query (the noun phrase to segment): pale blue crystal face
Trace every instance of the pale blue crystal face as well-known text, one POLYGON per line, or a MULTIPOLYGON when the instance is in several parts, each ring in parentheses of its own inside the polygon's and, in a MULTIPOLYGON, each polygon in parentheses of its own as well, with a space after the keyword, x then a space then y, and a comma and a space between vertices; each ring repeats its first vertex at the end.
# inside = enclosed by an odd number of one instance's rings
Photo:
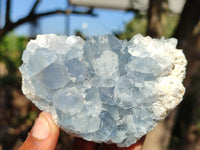
POLYGON ((175 107, 181 100, 184 92, 184 88, 181 83, 184 77, 186 61, 182 51, 175 48, 177 42, 175 39, 165 40, 153 39, 139 35, 134 36, 130 41, 126 41, 118 40, 114 35, 104 35, 97 37, 90 37, 84 42, 80 37, 72 36, 58 36, 54 34, 38 35, 36 40, 31 40, 28 44, 22 58, 23 63, 20 69, 23 81, 22 88, 24 93, 39 109, 51 113, 56 123, 67 132, 78 136, 90 141, 114 143, 121 147, 127 147, 134 143, 144 135, 155 127, 156 124, 166 116, 168 111, 175 107))
POLYGON ((34 78, 37 80, 38 80, 44 85, 48 88, 53 90, 57 89, 62 88, 70 81, 69 78, 69 74, 67 69, 63 64, 58 62, 58 63, 56 62, 51 64, 36 75, 35 76, 34 78))
POLYGON ((72 58, 74 59, 67 60, 64 62, 66 67, 67 67, 68 71, 72 77, 73 78, 74 76, 74 78, 77 82, 79 81, 83 81, 85 79, 86 75, 86 67, 77 59, 79 58, 72 58))

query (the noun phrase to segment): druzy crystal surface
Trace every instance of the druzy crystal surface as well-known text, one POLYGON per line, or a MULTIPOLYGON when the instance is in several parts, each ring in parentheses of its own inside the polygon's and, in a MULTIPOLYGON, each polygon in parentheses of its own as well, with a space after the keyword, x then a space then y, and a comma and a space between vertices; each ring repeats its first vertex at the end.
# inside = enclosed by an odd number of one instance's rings
POLYGON ((153 39, 149 37, 144 37, 140 34, 136 35, 130 40, 118 40, 114 35, 106 35, 95 37, 90 37, 85 41, 77 36, 58 36, 54 34, 49 34, 45 35, 38 35, 36 39, 29 42, 22 56, 23 63, 20 69, 23 81, 22 86, 23 93, 41 110, 51 113, 56 123, 64 130, 68 133, 78 136, 90 141, 100 142, 115 143, 121 147, 127 147, 134 143, 144 135, 155 127, 155 125, 165 117, 169 111, 175 107, 182 99, 185 90, 182 84, 185 73, 186 60, 184 55, 181 50, 176 49, 177 40, 173 38, 165 40, 164 38, 160 39, 153 39))

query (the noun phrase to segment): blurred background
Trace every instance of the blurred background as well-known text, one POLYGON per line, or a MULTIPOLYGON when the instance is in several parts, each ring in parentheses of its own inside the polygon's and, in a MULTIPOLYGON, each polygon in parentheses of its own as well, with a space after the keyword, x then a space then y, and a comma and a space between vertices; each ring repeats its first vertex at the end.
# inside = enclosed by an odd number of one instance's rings
MULTIPOLYGON (((0 0, 0 150, 14 150, 18 148, 25 139, 39 111, 30 101, 25 98, 21 91, 21 77, 18 68, 21 63, 21 55, 26 46, 27 42, 38 34, 52 33, 70 35, 78 35, 85 39, 89 36, 94 35, 99 35, 109 33, 115 34, 120 39, 129 39, 134 35, 138 33, 156 38, 164 37, 167 38, 174 37, 179 40, 177 48, 183 49, 188 61, 186 78, 184 82, 187 90, 183 100, 179 106, 162 122, 151 132, 147 136, 144 146, 144 150, 200 150, 200 0, 0 0)), ((73 141, 73 138, 62 131, 57 146, 57 150, 68 149, 73 141)))

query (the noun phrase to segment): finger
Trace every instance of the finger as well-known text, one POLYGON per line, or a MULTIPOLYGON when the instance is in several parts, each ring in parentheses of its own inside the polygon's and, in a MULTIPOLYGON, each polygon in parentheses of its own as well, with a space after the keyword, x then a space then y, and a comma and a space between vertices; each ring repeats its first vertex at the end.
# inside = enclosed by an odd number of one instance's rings
POLYGON ((144 136, 134 144, 129 147, 125 148, 120 148, 117 150, 142 150, 143 144, 144 144, 145 136, 144 136))
POLYGON ((71 148, 71 150, 97 150, 99 146, 100 145, 94 142, 89 141, 85 141, 84 139, 79 138, 75 138, 73 144, 71 148))
POLYGON ((42 112, 36 120, 33 127, 24 143, 23 144, 19 149, 20 150, 44 150, 54 150, 56 146, 59 134, 59 129, 52 119, 52 118, 50 114, 46 112, 42 112))
POLYGON ((121 148, 116 146, 118 145, 115 144, 104 144, 103 149, 104 150, 142 150, 142 148, 145 138, 145 136, 143 136, 140 140, 136 141, 138 142, 134 144, 129 147, 123 147, 121 148))

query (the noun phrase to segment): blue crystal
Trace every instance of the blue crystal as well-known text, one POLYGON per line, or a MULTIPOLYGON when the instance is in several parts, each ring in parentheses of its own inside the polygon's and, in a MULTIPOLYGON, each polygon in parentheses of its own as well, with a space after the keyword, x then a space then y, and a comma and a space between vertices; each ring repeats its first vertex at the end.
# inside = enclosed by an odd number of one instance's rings
POLYGON ((181 100, 184 93, 184 88, 181 82, 185 75, 185 69, 186 61, 183 52, 175 48, 177 41, 174 39, 164 40, 152 39, 149 37, 144 37, 139 34, 134 36, 130 41, 124 40, 119 40, 113 35, 91 36, 85 41, 77 36, 58 36, 54 34, 49 34, 45 35, 38 35, 36 39, 29 42, 22 56, 23 64, 19 69, 22 74, 22 91, 40 110, 50 112, 57 125, 67 132, 91 141, 100 142, 116 143, 119 147, 127 147, 133 144, 140 138, 155 127, 155 125, 165 117, 169 111, 175 107, 181 100))

